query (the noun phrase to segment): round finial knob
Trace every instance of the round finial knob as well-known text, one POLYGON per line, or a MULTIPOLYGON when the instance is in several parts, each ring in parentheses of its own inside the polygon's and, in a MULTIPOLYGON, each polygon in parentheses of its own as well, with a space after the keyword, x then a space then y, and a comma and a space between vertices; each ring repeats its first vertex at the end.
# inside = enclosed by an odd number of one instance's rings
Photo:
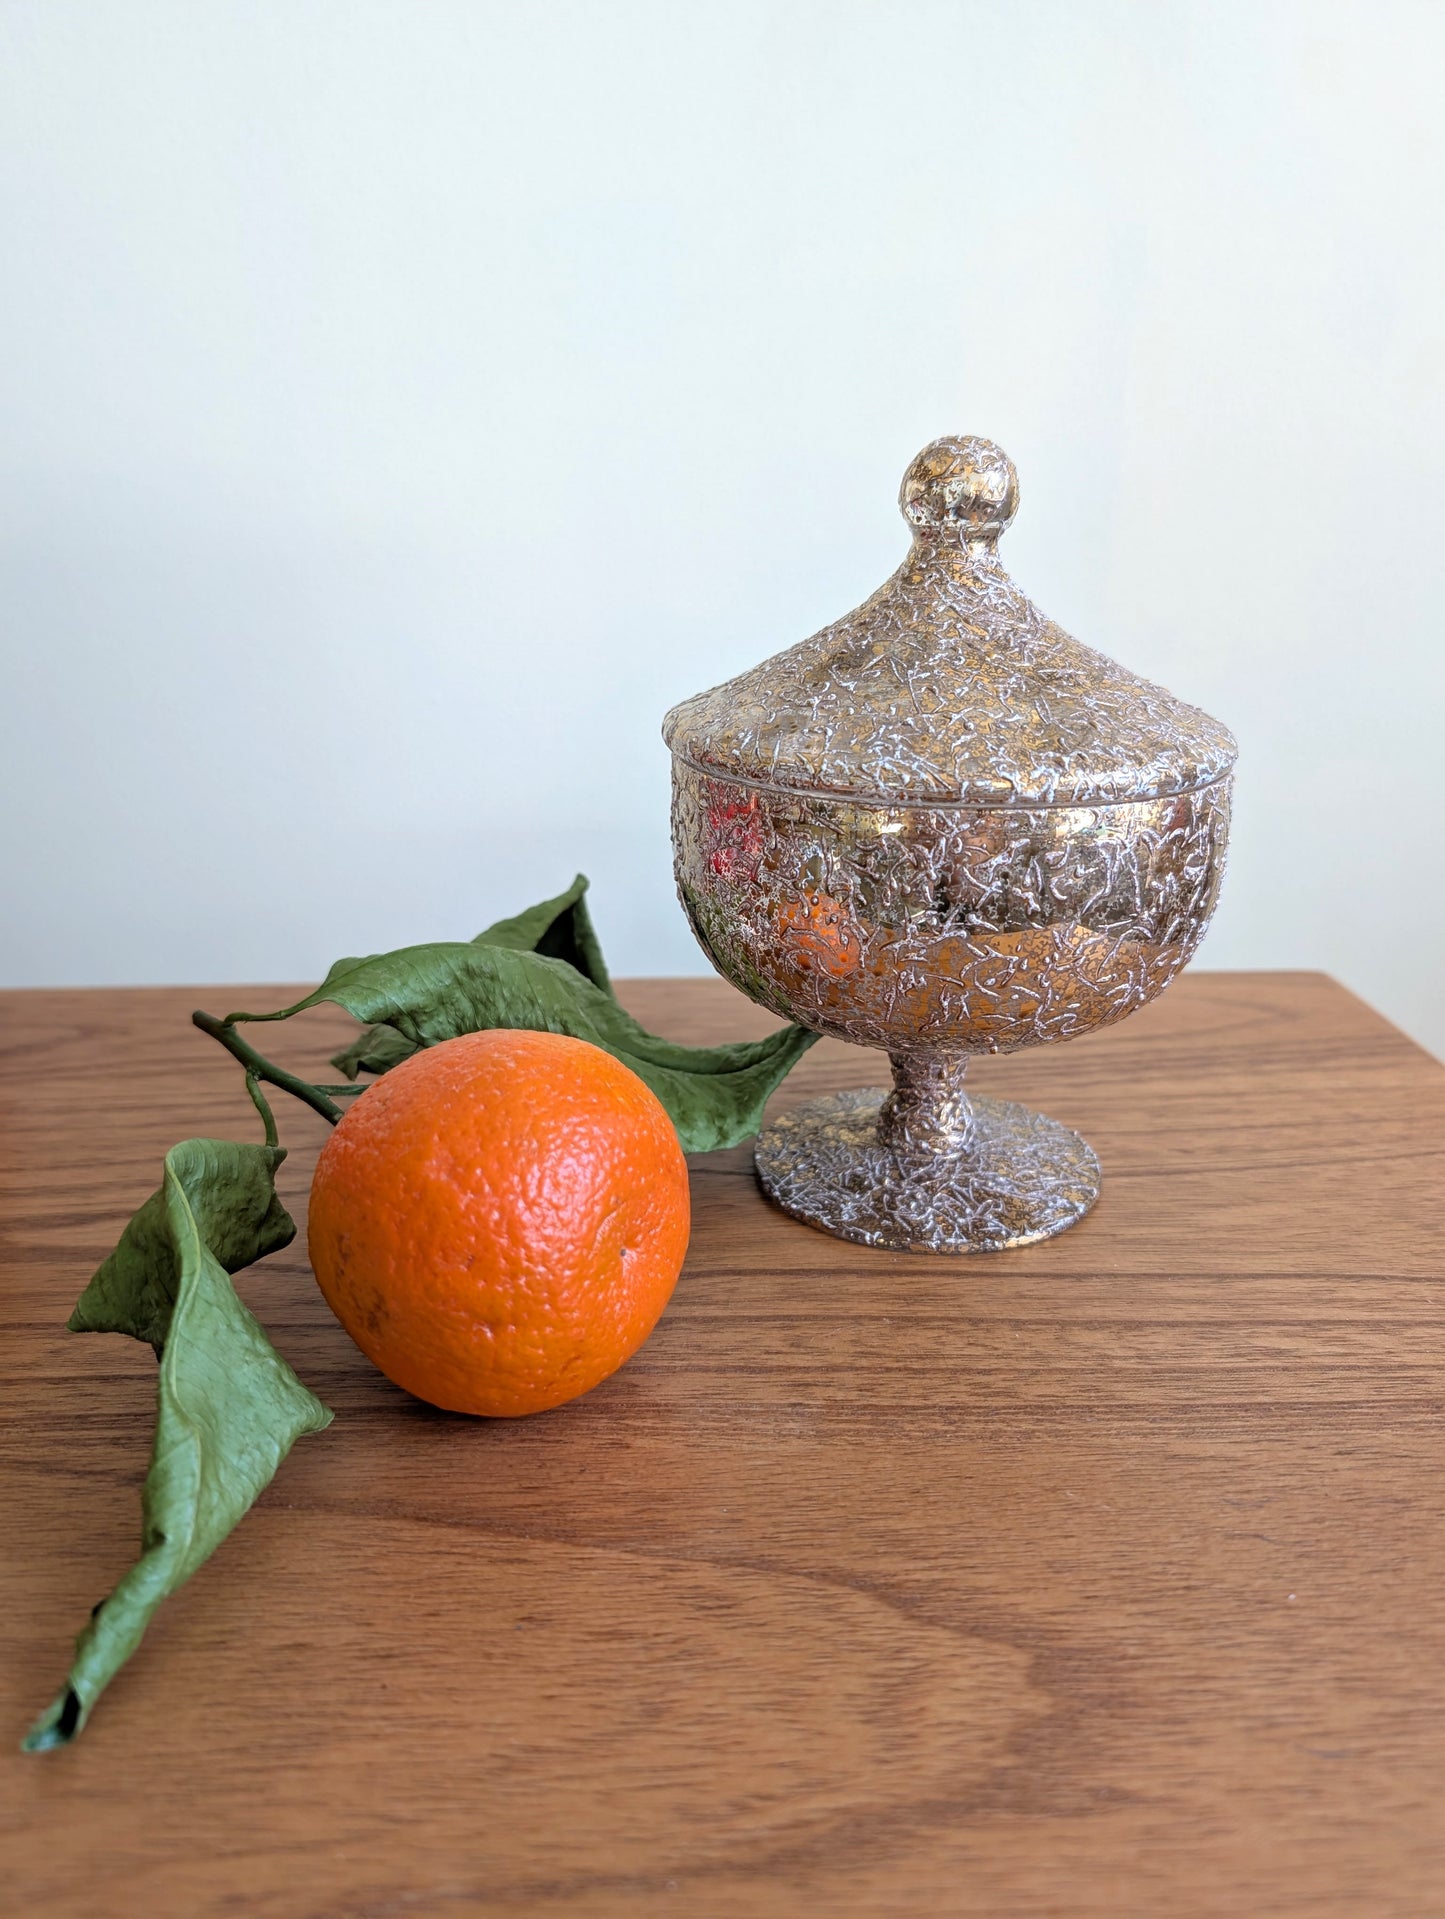
POLYGON ((1018 506, 1018 479, 1012 460, 992 441, 973 436, 946 436, 931 443, 914 458, 903 477, 899 498, 901 512, 917 537, 927 539, 951 533, 968 545, 993 544, 1012 521, 1018 506))

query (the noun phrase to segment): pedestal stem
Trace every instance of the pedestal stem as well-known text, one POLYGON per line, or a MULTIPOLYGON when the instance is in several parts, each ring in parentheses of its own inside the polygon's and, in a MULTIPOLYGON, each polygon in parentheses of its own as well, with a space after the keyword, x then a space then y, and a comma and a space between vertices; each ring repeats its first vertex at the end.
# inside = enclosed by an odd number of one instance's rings
POLYGON ((957 1049, 938 1047, 926 1051, 889 1055, 895 1089, 884 1102, 879 1116, 878 1133, 880 1142, 903 1159, 928 1159, 965 1153, 974 1139, 974 1113, 963 1085, 970 1055, 957 1049))

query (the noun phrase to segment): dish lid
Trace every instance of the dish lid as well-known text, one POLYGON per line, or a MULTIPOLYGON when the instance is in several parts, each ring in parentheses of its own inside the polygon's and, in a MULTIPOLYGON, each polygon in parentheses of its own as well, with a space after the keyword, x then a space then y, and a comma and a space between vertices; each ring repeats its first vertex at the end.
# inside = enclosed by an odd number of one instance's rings
POLYGON ((905 473, 898 502, 913 535, 911 551, 893 577, 855 611, 753 669, 675 706, 664 721, 664 736, 673 754, 711 775, 774 787, 904 804, 1075 805, 1157 797, 1205 785, 1228 771, 1237 756, 1235 740, 1221 723, 1072 638, 1029 602, 997 559, 997 542, 1018 509, 1017 471, 1001 449, 980 437, 944 437, 924 448, 905 473))

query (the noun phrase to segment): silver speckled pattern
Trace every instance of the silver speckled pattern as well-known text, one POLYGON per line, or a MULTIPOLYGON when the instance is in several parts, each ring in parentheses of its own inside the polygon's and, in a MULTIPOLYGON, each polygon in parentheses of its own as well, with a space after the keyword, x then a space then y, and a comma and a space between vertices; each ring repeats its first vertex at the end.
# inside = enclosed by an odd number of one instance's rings
POLYGON ((973 1122, 967 1147, 923 1164, 898 1154, 879 1138, 879 1117, 886 1100, 882 1089, 866 1088, 837 1093, 793 1109, 770 1126, 757 1142, 756 1165, 764 1190, 784 1211, 845 1239, 895 1250, 973 1253, 1021 1246, 1057 1234, 1083 1216, 1098 1196, 1101 1174, 1096 1156, 1079 1134, 1019 1104, 977 1097, 969 1103, 973 1122))
POLYGON ((1161 990, 1190 957, 1213 911, 1223 870, 1230 811, 1228 779, 1189 793, 1104 807, 1058 809, 884 808, 733 785, 674 761, 673 839, 679 892, 701 945, 722 974, 778 1015, 847 1041, 897 1051, 943 1041, 990 1053, 1072 1037, 1122 1019, 1161 990))
POLYGON ((673 752, 673 835, 679 892, 700 941, 720 972, 761 1004, 814 1030, 889 1051, 896 1091, 817 1101, 768 1127, 756 1149, 763 1186, 785 1209, 844 1237, 916 1249, 985 1250, 1045 1237, 1079 1218, 1098 1194, 1098 1161, 1073 1132, 998 1102, 969 1102, 961 1086, 968 1055, 1072 1038, 1119 1020, 1157 995, 1191 955, 1211 917, 1225 866, 1235 742, 1219 723, 1070 639, 1029 604, 999 565, 993 546, 1017 506, 1017 481, 1008 459, 988 441, 949 438, 926 448, 910 466, 899 498, 915 539, 905 566, 859 611, 750 673, 672 710, 664 730, 673 752))
POLYGON ((1229 769, 1237 752, 1224 726, 1074 639, 1042 614, 1017 587, 998 559, 993 543, 1014 514, 1018 488, 1011 464, 987 441, 945 439, 918 455, 903 483, 900 502, 916 538, 896 575, 857 610, 759 666, 672 709, 663 731, 673 753, 704 771, 766 785, 878 801, 1069 805, 1126 800, 1208 784, 1229 769), (971 525, 953 480, 981 474, 999 508, 971 525))

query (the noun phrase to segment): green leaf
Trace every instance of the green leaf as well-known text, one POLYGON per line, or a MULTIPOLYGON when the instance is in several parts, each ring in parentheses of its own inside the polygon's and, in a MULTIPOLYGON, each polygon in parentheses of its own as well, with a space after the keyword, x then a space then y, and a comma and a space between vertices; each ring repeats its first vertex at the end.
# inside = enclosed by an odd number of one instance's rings
POLYGON ((74 1331, 121 1331, 154 1344, 160 1356, 156 1436, 142 1496, 142 1554, 79 1636, 67 1685, 23 1742, 30 1752, 64 1745, 82 1729, 101 1691, 137 1647, 155 1609, 205 1561, 249 1509, 300 1435, 325 1428, 332 1415, 281 1359, 231 1285, 229 1274, 290 1242, 297 1230, 273 1189, 275 1171, 285 1154, 279 1148, 192 1138, 166 1154, 163 1185, 131 1219, 117 1247, 88 1284, 69 1323, 74 1331))
MULTIPOLYGON (((512 917, 499 920, 476 936, 472 943, 535 952, 564 961, 610 995, 613 990, 585 897, 590 882, 580 873, 565 892, 512 917)), ((381 1075, 420 1048, 393 1028, 372 1027, 335 1055, 330 1062, 353 1081, 362 1070, 381 1075)))
POLYGON ((322 987, 292 1008, 269 1015, 234 1014, 234 1019, 281 1019, 328 999, 372 1024, 331 1062, 351 1080, 361 1071, 383 1073, 425 1046, 487 1027, 516 1027, 563 1032, 589 1040, 620 1058, 651 1086, 668 1110, 688 1152, 735 1144, 757 1131, 766 1099, 817 1036, 792 1025, 762 1041, 712 1048, 689 1048, 651 1036, 618 1006, 586 902, 587 878, 579 874, 566 892, 489 927, 468 944, 446 943, 335 963, 322 987), (486 959, 476 951, 489 948, 518 957, 486 959))
POLYGON ((418 1046, 393 1029, 385 1026, 372 1026, 366 1028, 346 1047, 331 1057, 331 1064, 353 1082, 363 1071, 381 1075, 419 1050, 418 1046))
POLYGON ((175 1234, 172 1188, 178 1185, 182 1202, 189 1207, 207 1249, 228 1275, 289 1244, 298 1229, 275 1193, 274 1174, 285 1156, 284 1149, 192 1138, 171 1149, 165 1160, 164 1182, 129 1221, 116 1248, 92 1278, 68 1320, 68 1331, 122 1332, 162 1349, 170 1326, 183 1267, 175 1234))
POLYGON ((650 1035, 604 990, 566 961, 499 945, 457 942, 415 946, 387 954, 337 961, 320 987, 292 1006, 270 1014, 234 1013, 232 1021, 285 1019, 325 1001, 339 1004, 361 1021, 387 1026, 417 1048, 487 1028, 520 1028, 569 1034, 601 1046, 633 1069, 656 1093, 674 1121, 685 1151, 703 1151, 736 1144, 757 1131, 766 1099, 818 1036, 797 1026, 784 1027, 764 1040, 705 1048, 688 1047, 650 1035))
POLYGON ((610 979, 585 898, 589 883, 585 875, 578 874, 569 888, 556 898, 540 903, 511 918, 498 921, 474 937, 472 944, 498 946, 521 951, 529 951, 566 962, 606 993, 612 994, 610 979))

